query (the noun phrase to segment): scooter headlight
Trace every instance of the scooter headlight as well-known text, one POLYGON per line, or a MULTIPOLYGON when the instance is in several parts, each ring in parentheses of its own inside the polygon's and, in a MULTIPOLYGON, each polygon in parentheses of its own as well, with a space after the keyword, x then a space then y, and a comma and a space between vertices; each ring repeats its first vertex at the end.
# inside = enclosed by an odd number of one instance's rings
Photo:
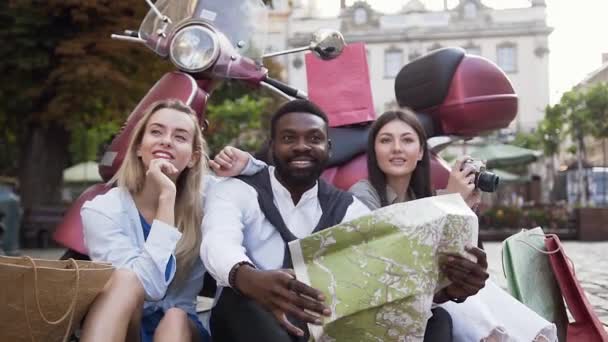
POLYGON ((204 26, 198 25, 187 26, 177 32, 170 46, 170 57, 173 63, 180 69, 187 72, 199 72, 204 71, 210 67, 216 61, 219 54, 219 46, 216 33, 204 26))

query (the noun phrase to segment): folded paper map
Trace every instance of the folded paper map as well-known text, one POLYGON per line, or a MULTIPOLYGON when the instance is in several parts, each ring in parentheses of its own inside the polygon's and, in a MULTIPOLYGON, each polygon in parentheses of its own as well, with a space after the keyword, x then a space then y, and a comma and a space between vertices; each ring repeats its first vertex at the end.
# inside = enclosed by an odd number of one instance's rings
POLYGON ((323 326, 309 325, 311 337, 318 341, 422 341, 427 321, 430 317, 433 295, 449 282, 439 273, 438 260, 441 253, 452 252, 464 254, 464 246, 477 244, 478 220, 459 194, 452 194, 427 198, 389 206, 375 211, 370 214, 289 243, 296 277, 301 281, 323 292, 326 297, 326 304, 332 309, 332 316, 325 319, 323 326))

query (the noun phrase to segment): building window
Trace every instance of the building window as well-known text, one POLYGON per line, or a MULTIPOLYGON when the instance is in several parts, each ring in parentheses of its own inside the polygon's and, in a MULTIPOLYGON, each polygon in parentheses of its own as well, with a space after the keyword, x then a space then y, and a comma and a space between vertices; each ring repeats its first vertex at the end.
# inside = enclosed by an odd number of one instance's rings
POLYGON ((497 46, 497 64, 504 72, 509 73, 513 73, 517 72, 517 49, 515 44, 511 43, 507 43, 497 46))
POLYGON ((354 13, 354 21, 356 25, 362 25, 366 23, 368 18, 368 14, 367 11, 363 8, 358 8, 354 13))
POLYGON ((398 49, 393 48, 385 51, 385 66, 384 70, 385 78, 394 78, 398 73, 403 65, 403 51, 398 49))
POLYGON ((476 4, 472 3, 473 2, 469 2, 465 4, 464 9, 464 18, 467 19, 475 19, 477 16, 477 9, 478 11, 476 4))

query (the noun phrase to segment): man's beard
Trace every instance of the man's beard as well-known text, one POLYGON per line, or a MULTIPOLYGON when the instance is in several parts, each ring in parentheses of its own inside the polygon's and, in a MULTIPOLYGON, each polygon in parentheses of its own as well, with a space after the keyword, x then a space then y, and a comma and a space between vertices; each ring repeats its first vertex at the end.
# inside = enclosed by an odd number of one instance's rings
POLYGON ((284 185, 289 185, 297 187, 307 186, 311 186, 318 180, 325 168, 327 163, 327 159, 323 160, 317 160, 313 161, 313 166, 305 169, 297 169, 295 170, 289 166, 289 161, 279 160, 278 158, 274 158, 276 171, 281 180, 287 184, 284 185))

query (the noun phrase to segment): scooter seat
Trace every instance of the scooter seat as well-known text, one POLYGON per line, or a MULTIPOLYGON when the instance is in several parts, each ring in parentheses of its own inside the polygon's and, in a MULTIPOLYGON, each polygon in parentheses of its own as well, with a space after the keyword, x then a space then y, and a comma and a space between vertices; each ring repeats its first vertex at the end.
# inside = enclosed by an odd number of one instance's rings
POLYGON ((409 63, 402 68, 398 74, 395 81, 395 91, 397 103, 402 107, 408 107, 415 111, 432 107, 437 106, 443 103, 447 95, 453 80, 453 77, 465 55, 465 51, 461 48, 443 48, 423 56, 409 63))
POLYGON ((355 157, 367 151, 367 142, 369 130, 371 126, 371 121, 360 125, 340 127, 333 127, 329 128, 329 136, 332 142, 332 147, 330 159, 327 167, 329 168, 342 165, 351 160, 355 157))

